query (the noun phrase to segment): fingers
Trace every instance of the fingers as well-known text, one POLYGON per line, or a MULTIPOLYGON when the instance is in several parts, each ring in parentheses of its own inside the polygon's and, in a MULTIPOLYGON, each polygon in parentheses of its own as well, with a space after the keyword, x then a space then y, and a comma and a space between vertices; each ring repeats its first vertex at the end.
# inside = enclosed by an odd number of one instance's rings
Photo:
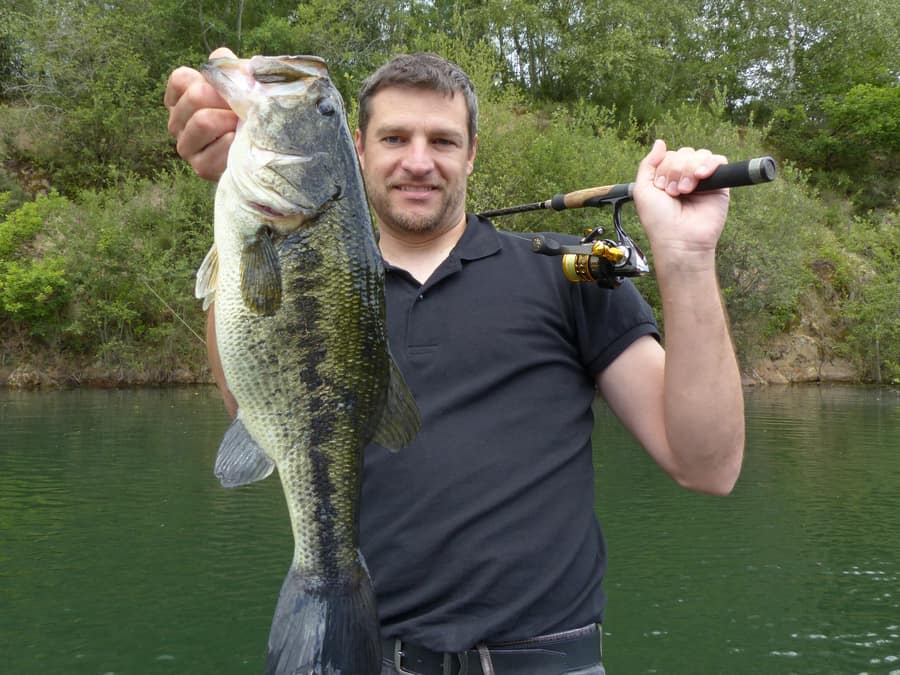
POLYGON ((224 171, 229 147, 233 139, 238 120, 237 116, 205 81, 192 83, 175 105, 170 109, 168 132, 176 139, 176 150, 183 159, 187 160, 198 174, 208 180, 217 180, 224 171))
POLYGON ((723 155, 714 154, 709 150, 684 147, 674 151, 666 151, 664 142, 658 140, 642 163, 638 175, 640 179, 649 180, 657 188, 674 197, 690 193, 695 189, 699 181, 710 176, 718 166, 727 162, 723 155))
POLYGON ((220 58, 238 58, 229 48, 225 47, 219 47, 209 54, 209 59, 220 58))
MULTIPOLYGON (((167 83, 163 101, 169 112, 168 133, 176 139, 176 149, 179 155, 190 163, 199 176, 209 180, 217 180, 225 168, 228 149, 233 138, 238 119, 227 103, 204 78, 202 74, 193 68, 181 67, 172 72, 167 83)), ((210 58, 235 56, 228 48, 220 48, 211 53, 210 58)))
MULTIPOLYGON (((176 108, 184 95, 190 92, 194 109, 208 105, 219 107, 228 107, 225 102, 205 80, 201 73, 195 69, 187 67, 179 67, 172 72, 168 80, 164 98, 164 105, 171 111, 176 108)), ((230 49, 221 46, 210 54, 209 59, 226 57, 237 58, 230 49)), ((185 119, 178 119, 175 125, 177 129, 183 128, 185 119)), ((184 117, 184 108, 188 107, 183 104, 183 108, 179 109, 180 117, 184 117)), ((170 119, 170 134, 173 125, 170 119)))
POLYGON ((227 103, 205 79, 198 71, 190 68, 182 67, 174 71, 168 80, 164 102, 169 111, 168 131, 177 140, 195 114, 205 109, 231 110, 227 103))
MULTIPOLYGON (((179 155, 188 161, 198 176, 206 180, 215 181, 219 179, 226 169, 229 150, 234 138, 235 132, 231 130, 217 137, 212 142, 196 151, 190 153, 184 152, 176 145, 179 155)), ((182 138, 190 137, 184 134, 182 138)))

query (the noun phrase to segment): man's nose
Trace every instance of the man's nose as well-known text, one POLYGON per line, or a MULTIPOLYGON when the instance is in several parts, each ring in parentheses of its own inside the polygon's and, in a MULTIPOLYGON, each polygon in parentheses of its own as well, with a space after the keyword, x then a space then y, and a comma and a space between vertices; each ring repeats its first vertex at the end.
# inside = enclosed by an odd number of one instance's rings
POLYGON ((422 138, 415 138, 409 144, 407 148, 407 152, 404 158, 404 169, 413 174, 419 175, 427 173, 433 169, 434 163, 432 158, 430 145, 426 139, 422 138))

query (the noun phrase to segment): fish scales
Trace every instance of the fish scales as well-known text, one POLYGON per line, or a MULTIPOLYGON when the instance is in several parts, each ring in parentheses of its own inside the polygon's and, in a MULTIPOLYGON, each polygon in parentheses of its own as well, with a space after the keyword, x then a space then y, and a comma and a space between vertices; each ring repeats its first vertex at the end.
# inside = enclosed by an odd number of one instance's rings
MULTIPOLYGON (((235 343, 220 349, 240 351, 244 356, 240 360, 224 358, 226 378, 240 404, 247 432, 273 453, 288 499, 296 543, 295 567, 310 574, 333 575, 338 568, 330 561, 335 555, 344 566, 356 557, 355 507, 358 501, 360 448, 372 437, 372 417, 383 407, 388 369, 385 346, 378 337, 383 331, 376 301, 361 299, 354 287, 374 286, 345 275, 346 261, 337 275, 324 266, 282 265, 284 292, 282 310, 275 318, 222 312, 228 319, 217 324, 217 334, 235 343), (264 345, 280 345, 279 349, 243 347, 252 339, 261 339, 264 345), (324 301, 332 310, 326 316, 324 301), (365 339, 347 339, 355 334, 365 339)), ((306 246, 315 245, 315 235, 289 237, 280 248, 281 259, 296 259, 306 246)), ((312 229, 327 227, 319 221, 312 229)), ((239 294, 232 302, 242 304, 239 294)))
POLYGON ((380 640, 371 582, 358 550, 358 514, 363 449, 373 439, 391 448, 401 447, 412 439, 419 425, 416 406, 390 356, 385 334, 383 269, 373 234, 358 164, 340 100, 321 61, 312 57, 255 57, 250 60, 213 60, 203 72, 242 118, 216 196, 215 246, 198 273, 197 296, 215 300, 216 342, 227 384, 238 403, 238 417, 226 434, 216 462, 216 472, 225 486, 238 486, 264 478, 276 467, 283 487, 295 541, 293 559, 278 600, 269 639, 266 672, 359 675, 380 672, 380 640))

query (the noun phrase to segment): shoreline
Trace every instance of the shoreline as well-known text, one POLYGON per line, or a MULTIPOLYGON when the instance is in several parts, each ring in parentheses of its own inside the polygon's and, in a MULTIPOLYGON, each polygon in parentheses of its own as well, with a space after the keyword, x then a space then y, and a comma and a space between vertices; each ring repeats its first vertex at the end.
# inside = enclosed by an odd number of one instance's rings
MULTIPOLYGON (((0 361, 0 387, 11 389, 119 388, 212 385, 216 384, 203 355, 184 355, 180 358, 160 359, 155 367, 139 361, 128 366, 120 364, 101 364, 76 358, 63 358, 61 353, 37 352, 13 354, 7 352, 0 361)), ((889 385, 893 384, 863 377, 857 364, 834 355, 832 350, 826 349, 822 338, 796 332, 775 337, 766 347, 764 355, 741 368, 742 384, 746 387, 797 384, 836 384, 889 385)))
POLYGON ((82 368, 64 369, 58 367, 41 368, 28 364, 22 364, 14 368, 0 368, 0 387, 8 389, 73 389, 78 388, 111 389, 123 388, 216 385, 208 367, 199 368, 179 367, 172 370, 130 371, 119 369, 82 368))
MULTIPOLYGON (((0 368, 0 388, 15 390, 50 390, 83 388, 94 389, 122 389, 148 387, 215 386, 215 382, 207 367, 197 369, 179 368, 172 371, 140 372, 128 372, 121 370, 104 370, 93 368, 65 371, 58 368, 41 369, 25 364, 14 368, 0 368)), ((880 383, 859 378, 857 372, 846 363, 807 364, 803 366, 781 363, 766 357, 749 369, 740 371, 744 388, 786 385, 839 384, 870 386, 889 386, 889 382, 880 383)))

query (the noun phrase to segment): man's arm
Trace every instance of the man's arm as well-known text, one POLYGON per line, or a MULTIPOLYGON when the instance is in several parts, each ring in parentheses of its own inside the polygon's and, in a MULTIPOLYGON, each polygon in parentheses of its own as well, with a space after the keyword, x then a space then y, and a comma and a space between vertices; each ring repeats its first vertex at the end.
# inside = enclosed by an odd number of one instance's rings
POLYGON ((214 303, 209 306, 208 313, 206 331, 206 336, 208 363, 215 382, 223 397, 223 401, 228 415, 232 418, 236 417, 238 409, 238 405, 236 400, 227 385, 217 346, 216 337, 215 320, 214 315, 215 307, 214 303))
POLYGON ((743 395, 740 375, 717 282, 715 267, 715 248, 724 225, 728 204, 727 190, 691 195, 699 179, 708 177, 725 158, 689 148, 670 153, 659 140, 638 168, 634 196, 639 216, 650 241, 663 308, 665 351, 650 337, 641 338, 629 347, 598 378, 598 387, 616 415, 661 466, 684 487, 713 494, 728 494, 740 473, 744 443, 743 395))

